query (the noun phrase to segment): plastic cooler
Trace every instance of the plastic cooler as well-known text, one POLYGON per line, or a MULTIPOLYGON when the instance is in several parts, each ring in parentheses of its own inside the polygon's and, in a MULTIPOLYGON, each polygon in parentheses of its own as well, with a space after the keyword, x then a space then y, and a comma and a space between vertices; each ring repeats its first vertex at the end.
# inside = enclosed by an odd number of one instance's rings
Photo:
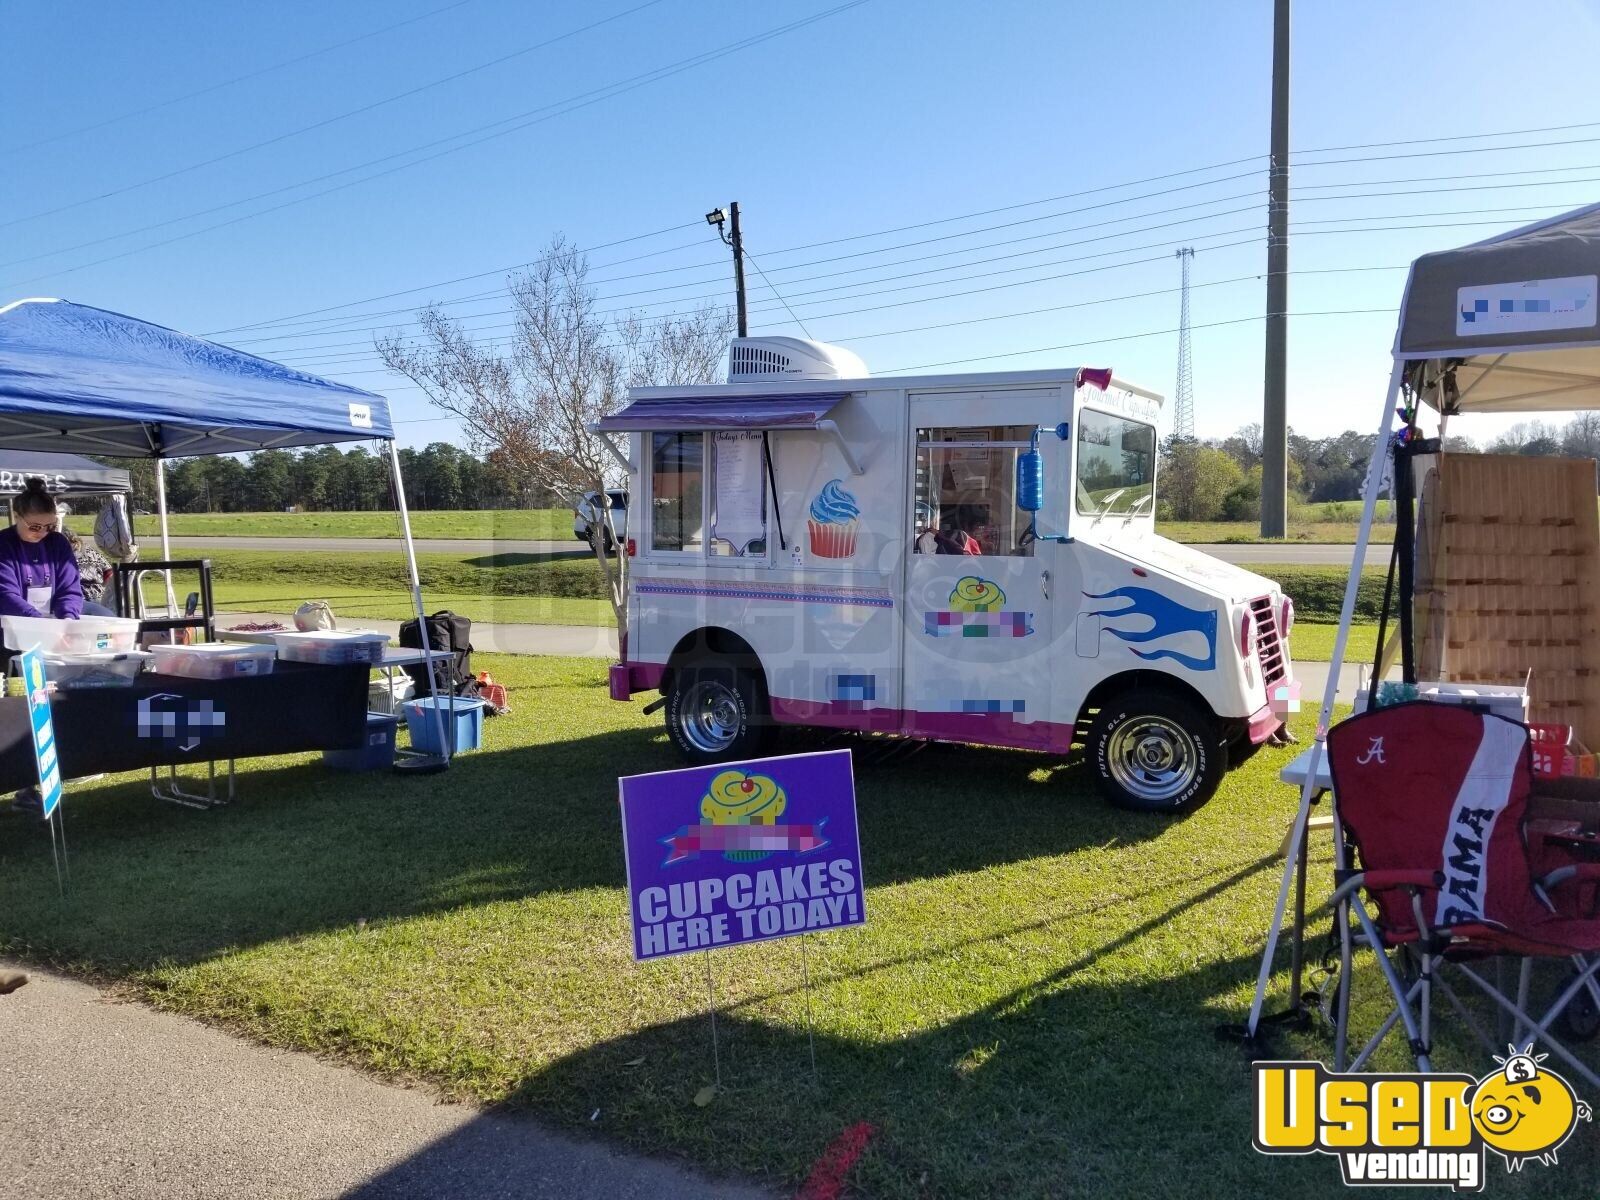
POLYGON ((318 631, 275 633, 273 637, 279 658, 288 661, 333 665, 359 663, 380 664, 388 641, 387 635, 380 633, 326 630, 318 631))
POLYGON ((275 647, 254 644, 203 643, 192 645, 154 645, 149 649, 154 658, 151 670, 158 673, 201 679, 225 679, 270 674, 276 659, 275 647))
POLYGON ((77 620, 8 616, 0 618, 6 648, 18 651, 30 649, 36 646, 47 654, 77 654, 137 650, 139 622, 133 619, 86 616, 77 620))
POLYGON ((46 679, 60 688, 82 688, 126 687, 132 685, 140 671, 152 657, 148 652, 134 650, 121 652, 114 651, 59 655, 46 653, 44 657, 46 679))
POLYGON ((324 763, 333 770, 354 772, 388 769, 393 763, 396 750, 398 719, 390 715, 368 713, 365 742, 359 749, 323 752, 324 763))
POLYGON ((449 721, 453 712, 454 724, 454 754, 476 749, 481 746, 484 714, 484 703, 472 698, 431 696, 404 702, 403 709, 413 749, 430 754, 443 754, 445 750, 439 740, 441 724, 446 738, 450 737, 449 721), (444 708, 444 722, 436 721, 435 708, 444 708))

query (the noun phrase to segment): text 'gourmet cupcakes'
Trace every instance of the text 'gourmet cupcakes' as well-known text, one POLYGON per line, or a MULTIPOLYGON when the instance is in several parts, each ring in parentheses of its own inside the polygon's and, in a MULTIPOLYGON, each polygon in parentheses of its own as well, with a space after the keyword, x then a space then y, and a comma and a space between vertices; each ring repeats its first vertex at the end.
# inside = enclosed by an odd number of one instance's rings
POLYGON ((840 559, 851 557, 856 549, 860 510, 855 496, 842 487, 842 480, 836 478, 825 484, 810 506, 808 528, 811 553, 819 558, 840 559))

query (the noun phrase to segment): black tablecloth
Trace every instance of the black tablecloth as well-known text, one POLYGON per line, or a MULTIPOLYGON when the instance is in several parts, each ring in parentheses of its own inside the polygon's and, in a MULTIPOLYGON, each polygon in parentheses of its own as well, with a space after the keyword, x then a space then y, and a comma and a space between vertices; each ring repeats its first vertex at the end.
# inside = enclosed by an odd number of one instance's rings
MULTIPOLYGON (((52 713, 63 777, 69 779, 163 765, 275 755, 299 751, 353 749, 364 744, 370 667, 365 664, 338 667, 279 662, 271 674, 226 680, 205 680, 145 673, 129 688, 59 689, 52 698, 52 713)), ((0 791, 10 791, 38 783, 25 697, 0 697, 0 791)))

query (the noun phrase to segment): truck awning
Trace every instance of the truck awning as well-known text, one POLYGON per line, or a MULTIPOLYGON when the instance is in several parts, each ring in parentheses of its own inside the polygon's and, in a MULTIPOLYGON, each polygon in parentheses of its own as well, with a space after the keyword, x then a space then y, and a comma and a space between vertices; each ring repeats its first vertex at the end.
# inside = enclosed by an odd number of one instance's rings
POLYGON ((657 397, 639 399, 600 421, 594 428, 601 432, 700 432, 724 430, 815 429, 848 393, 810 393, 785 395, 657 397))

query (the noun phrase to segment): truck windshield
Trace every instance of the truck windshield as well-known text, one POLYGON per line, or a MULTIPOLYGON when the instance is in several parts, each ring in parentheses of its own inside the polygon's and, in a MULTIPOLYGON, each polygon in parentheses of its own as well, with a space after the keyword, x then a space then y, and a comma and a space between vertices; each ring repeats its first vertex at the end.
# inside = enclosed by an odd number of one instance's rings
POLYGON ((1152 511, 1154 501, 1155 429, 1150 425, 1090 409, 1081 409, 1078 422, 1077 512, 1088 515, 1143 514, 1152 511))

